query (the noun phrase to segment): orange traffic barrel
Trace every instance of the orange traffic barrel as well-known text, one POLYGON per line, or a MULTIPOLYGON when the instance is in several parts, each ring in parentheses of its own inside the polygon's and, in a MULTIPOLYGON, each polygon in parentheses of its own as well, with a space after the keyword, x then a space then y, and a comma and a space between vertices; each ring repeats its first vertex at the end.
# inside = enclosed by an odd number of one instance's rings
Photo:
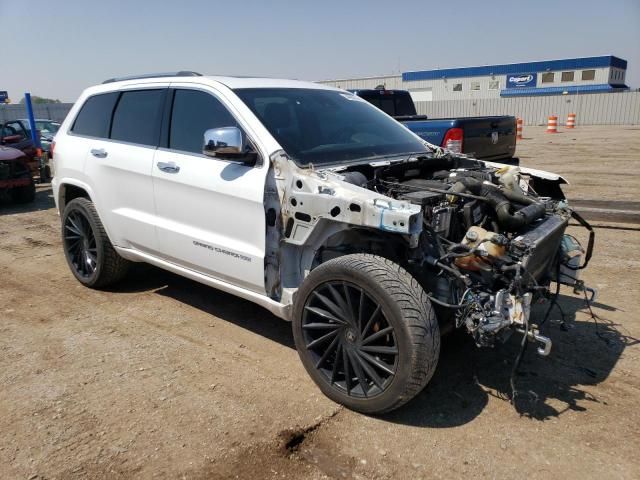
POLYGON ((554 115, 548 117, 548 121, 546 133, 557 133, 557 127, 558 117, 554 115))
POLYGON ((517 118, 516 125, 516 139, 520 141, 523 137, 523 119, 521 118, 517 118))
POLYGON ((566 128, 570 129, 575 128, 576 113, 569 113, 567 119, 566 128))

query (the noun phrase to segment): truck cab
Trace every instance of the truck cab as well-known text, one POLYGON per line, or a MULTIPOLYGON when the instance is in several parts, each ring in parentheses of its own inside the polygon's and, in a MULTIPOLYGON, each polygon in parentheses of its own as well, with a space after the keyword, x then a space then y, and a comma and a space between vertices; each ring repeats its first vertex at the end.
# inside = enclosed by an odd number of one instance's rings
POLYGON ((388 90, 384 88, 351 90, 355 94, 369 102, 397 120, 426 141, 457 153, 464 153, 479 159, 497 161, 509 164, 518 164, 518 160, 514 157, 516 146, 516 119, 512 116, 495 116, 429 119, 426 115, 418 115, 409 91, 403 90, 388 90))

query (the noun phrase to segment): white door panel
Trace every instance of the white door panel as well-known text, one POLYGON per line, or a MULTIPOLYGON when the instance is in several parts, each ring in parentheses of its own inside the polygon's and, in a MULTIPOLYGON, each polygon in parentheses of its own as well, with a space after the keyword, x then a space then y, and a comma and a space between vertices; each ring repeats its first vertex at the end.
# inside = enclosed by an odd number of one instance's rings
POLYGON ((194 154, 185 154, 161 149, 156 152, 153 171, 154 192, 157 216, 158 248, 167 259, 199 272, 236 284, 260 293, 264 291, 265 216, 263 202, 266 168, 256 168, 194 154), (180 169, 172 173, 160 170, 158 163, 172 163, 180 169))
POLYGON ((157 250, 157 245, 154 221, 155 213, 151 172, 155 152, 155 148, 95 139, 90 141, 85 164, 85 171, 88 178, 94 179, 95 204, 99 206, 103 224, 108 225, 111 242, 126 249, 133 246, 141 250, 157 250))

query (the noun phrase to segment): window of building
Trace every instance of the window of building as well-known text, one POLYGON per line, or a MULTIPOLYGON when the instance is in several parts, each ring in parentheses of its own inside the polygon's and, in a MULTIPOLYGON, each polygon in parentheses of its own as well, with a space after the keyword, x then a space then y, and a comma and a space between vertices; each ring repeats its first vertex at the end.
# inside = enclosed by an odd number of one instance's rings
POLYGON ((462 83, 457 83, 453 85, 453 91, 462 91, 462 83))
POLYGON ((488 88, 488 90, 499 90, 499 81, 495 80, 497 81, 489 81, 488 88))
POLYGON ((471 88, 469 88, 473 91, 479 91, 480 89, 480 82, 471 82, 471 88))
POLYGON ((554 78, 555 77, 553 72, 547 72, 542 74, 542 83, 552 83, 555 81, 554 78))
POLYGON ((583 70, 581 75, 581 79, 584 80, 594 80, 595 78, 595 70, 583 70))
POLYGON ((574 79, 574 72, 572 71, 568 71, 566 72, 562 72, 561 76, 561 80, 562 82, 566 82, 573 81, 574 79))
POLYGON ((237 122, 220 101, 212 95, 202 91, 192 90, 176 90, 171 118, 171 128, 169 136, 169 148, 194 153, 202 153, 204 134, 207 129, 237 126, 237 122))
POLYGON ((76 118, 71 131, 76 134, 102 138, 107 138, 109 134, 109 127, 114 106, 119 96, 119 92, 112 92, 93 96, 87 99, 76 118))

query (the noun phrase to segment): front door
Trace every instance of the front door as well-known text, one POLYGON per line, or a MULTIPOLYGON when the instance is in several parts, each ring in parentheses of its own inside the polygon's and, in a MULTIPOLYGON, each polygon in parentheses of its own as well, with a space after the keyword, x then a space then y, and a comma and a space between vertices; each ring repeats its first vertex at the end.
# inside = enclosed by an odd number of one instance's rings
POLYGON ((207 129, 234 126, 242 127, 221 101, 210 91, 186 88, 170 90, 173 100, 165 147, 156 152, 153 169, 153 179, 159 249, 168 260, 184 267, 264 294, 265 218, 263 199, 267 166, 254 167, 208 157, 202 154, 204 133, 207 129))

